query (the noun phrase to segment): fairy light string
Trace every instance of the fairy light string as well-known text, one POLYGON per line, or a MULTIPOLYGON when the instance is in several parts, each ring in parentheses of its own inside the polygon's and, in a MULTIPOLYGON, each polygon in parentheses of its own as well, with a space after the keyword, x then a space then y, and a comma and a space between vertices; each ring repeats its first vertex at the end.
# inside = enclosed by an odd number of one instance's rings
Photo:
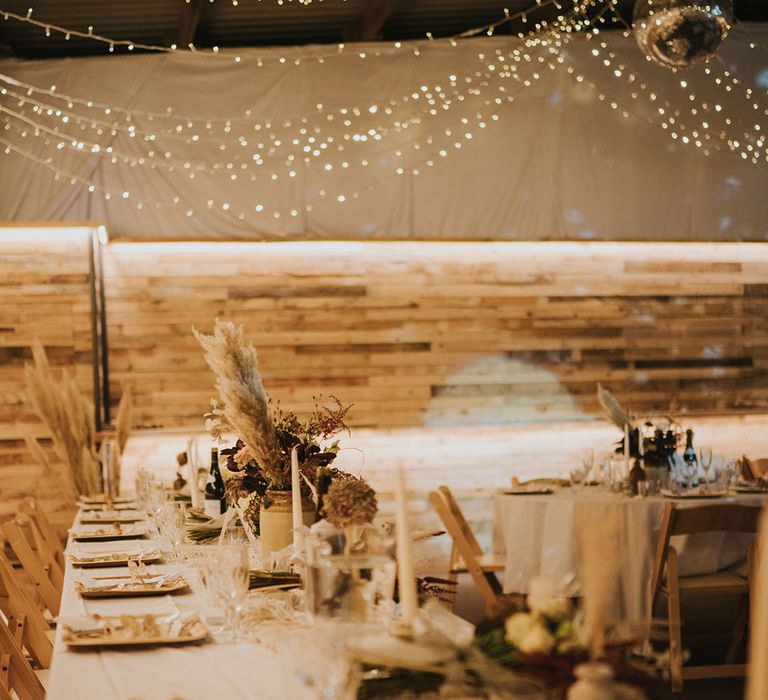
MULTIPOLYGON (((398 98, 363 107, 342 107, 317 104, 310 112, 278 121, 255 120, 253 110, 235 118, 208 118, 175 114, 173 110, 145 112, 107 105, 29 85, 0 73, 0 94, 18 101, 16 110, 0 105, 4 128, 24 138, 35 137, 47 148, 55 148, 53 156, 41 156, 2 138, 5 154, 17 154, 97 196, 135 206, 137 210, 170 206, 182 208, 188 218, 201 210, 215 211, 233 221, 295 219, 323 200, 338 203, 350 202, 396 178, 418 175, 472 142, 473 134, 500 120, 500 108, 512 103, 519 92, 537 82, 546 70, 565 69, 577 82, 590 85, 599 99, 626 119, 637 118, 667 131, 672 139, 705 153, 727 150, 755 163, 768 158, 760 124, 740 135, 743 125, 723 115, 724 123, 715 120, 714 104, 699 100, 686 80, 682 86, 682 110, 650 87, 614 53, 600 37, 600 28, 616 10, 613 3, 603 4, 592 18, 587 13, 597 2, 578 3, 552 21, 538 20, 530 31, 518 33, 519 44, 508 51, 494 48, 477 52, 478 68, 449 76, 450 81, 423 86, 398 98), (145 203, 141 190, 112 190, 57 166, 55 155, 63 149, 116 166, 161 168, 194 179, 200 175, 225 175, 234 180, 245 176, 255 182, 273 182, 284 178, 302 177, 301 166, 310 167, 314 180, 326 173, 354 172, 358 181, 361 166, 376 174, 371 181, 347 192, 321 184, 302 193, 306 203, 273 210, 260 201, 247 211, 219 198, 207 198, 202 205, 185 189, 166 203, 145 203), (586 53, 610 76, 626 84, 632 107, 578 70, 572 53, 565 50, 574 35, 585 32, 584 41, 593 47, 586 53), (159 145, 160 140, 196 147, 218 145, 236 152, 225 160, 193 161, 159 145), (86 139, 50 124, 56 122, 111 138, 107 146, 94 137, 86 139), (120 149, 117 144, 125 138, 150 149, 136 155, 120 149), (76 107, 116 116, 115 121, 77 113, 76 107), (207 133, 223 131, 219 138, 186 133, 194 128, 207 133), (141 120, 171 123, 156 129, 143 125, 141 120), (642 96, 651 112, 636 109, 642 96), (444 115, 458 109, 457 117, 448 122, 444 115), (512 80, 518 87, 514 93, 507 84, 512 80), (254 138, 259 152, 250 151, 254 138), (387 139, 400 134, 394 145, 387 139), (354 155, 355 150, 364 146, 363 154, 354 155)), ((725 66, 720 74, 707 65, 703 75, 731 95, 741 83, 725 66)), ((760 112, 758 98, 745 90, 744 94, 760 112)))

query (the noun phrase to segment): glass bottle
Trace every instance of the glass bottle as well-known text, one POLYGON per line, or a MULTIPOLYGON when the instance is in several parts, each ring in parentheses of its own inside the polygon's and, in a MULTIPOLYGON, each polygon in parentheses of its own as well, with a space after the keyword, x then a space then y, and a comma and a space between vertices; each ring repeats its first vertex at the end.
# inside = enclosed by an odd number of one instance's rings
POLYGON ((686 445, 682 455, 683 462, 682 469, 683 476, 689 486, 696 486, 698 483, 698 462, 696 453, 693 444, 693 430, 689 427, 686 431, 686 445))
POLYGON ((225 488, 218 461, 218 450, 215 446, 211 448, 211 465, 208 480, 205 487, 205 499, 204 510, 205 514, 215 518, 222 514, 226 511, 225 488))

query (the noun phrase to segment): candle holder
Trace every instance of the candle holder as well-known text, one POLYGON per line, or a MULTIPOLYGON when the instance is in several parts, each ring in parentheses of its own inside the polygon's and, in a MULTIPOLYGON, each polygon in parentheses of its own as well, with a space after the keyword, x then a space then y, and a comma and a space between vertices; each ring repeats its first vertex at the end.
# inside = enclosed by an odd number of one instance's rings
POLYGON ((382 531, 374 526, 349 527, 343 531, 330 527, 327 523, 321 528, 314 527, 306 540, 307 562, 304 571, 306 607, 310 620, 331 619, 347 621, 384 624, 392 618, 395 572, 395 562, 391 554, 391 545, 382 531))

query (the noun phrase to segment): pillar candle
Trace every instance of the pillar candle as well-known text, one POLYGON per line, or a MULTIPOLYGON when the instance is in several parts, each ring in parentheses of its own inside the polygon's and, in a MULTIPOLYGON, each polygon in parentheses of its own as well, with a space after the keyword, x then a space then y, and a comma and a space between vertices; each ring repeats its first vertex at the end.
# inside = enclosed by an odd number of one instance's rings
POLYGON ((301 482, 297 449, 295 446, 291 451, 291 475, 292 497, 292 517, 293 537, 294 551, 297 552, 301 544, 301 528, 303 524, 301 494, 300 488, 301 482))
POLYGON ((399 595, 401 611, 401 620, 404 627, 411 627, 415 618, 418 606, 414 566, 412 554, 412 545, 408 514, 407 497, 407 492, 403 468, 401 464, 398 468, 398 477, 396 493, 396 542, 398 575, 399 595))

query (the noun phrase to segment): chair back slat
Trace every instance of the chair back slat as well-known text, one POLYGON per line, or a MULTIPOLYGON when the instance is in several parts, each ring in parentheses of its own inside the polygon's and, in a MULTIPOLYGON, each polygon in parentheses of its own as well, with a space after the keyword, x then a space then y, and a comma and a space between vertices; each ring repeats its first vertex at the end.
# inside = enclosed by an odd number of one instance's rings
POLYGON ((17 645, 9 628, 4 624, 0 623, 0 652, 9 656, 10 660, 8 676, 10 690, 14 691, 19 700, 43 700, 45 696, 45 690, 24 655, 21 648, 17 645))
POLYGON ((436 490, 441 494, 448 509, 449 509, 469 546, 472 550, 475 556, 483 556, 483 550, 470 527, 459 505, 448 486, 442 485, 436 490))
POLYGON ((26 514, 33 520, 44 539, 47 547, 54 557, 56 562, 63 571, 65 565, 63 544, 39 503, 34 498, 30 498, 20 503, 19 508, 20 512, 26 514))
POLYGON ((42 613, 35 603, 25 592, 17 580, 17 575, 12 566, 4 554, 0 551, 0 608, 7 619, 24 617, 23 644, 35 663, 42 668, 49 668, 52 658, 52 645, 46 633, 49 627, 42 613))
POLYGON ((733 504, 716 504, 686 508, 675 508, 671 522, 670 535, 688 535, 709 532, 726 532, 752 534, 756 533, 761 509, 757 506, 753 506, 733 504))
POLYGON ((2 530, 9 544, 25 571, 36 587, 39 594, 46 606, 54 616, 59 615, 61 591, 54 586, 46 570, 33 549, 22 529, 21 524, 17 519, 2 523, 2 530))
POLYGON ((476 549, 480 547, 471 531, 458 505, 447 487, 442 486, 429 494, 429 500, 452 538, 454 545, 475 585, 483 601, 487 616, 493 614, 499 604, 499 596, 502 592, 500 584, 493 573, 484 571, 478 560, 478 553, 476 549), (467 533, 471 534, 471 539, 467 537, 467 533), (458 510, 459 517, 455 515, 458 510))

